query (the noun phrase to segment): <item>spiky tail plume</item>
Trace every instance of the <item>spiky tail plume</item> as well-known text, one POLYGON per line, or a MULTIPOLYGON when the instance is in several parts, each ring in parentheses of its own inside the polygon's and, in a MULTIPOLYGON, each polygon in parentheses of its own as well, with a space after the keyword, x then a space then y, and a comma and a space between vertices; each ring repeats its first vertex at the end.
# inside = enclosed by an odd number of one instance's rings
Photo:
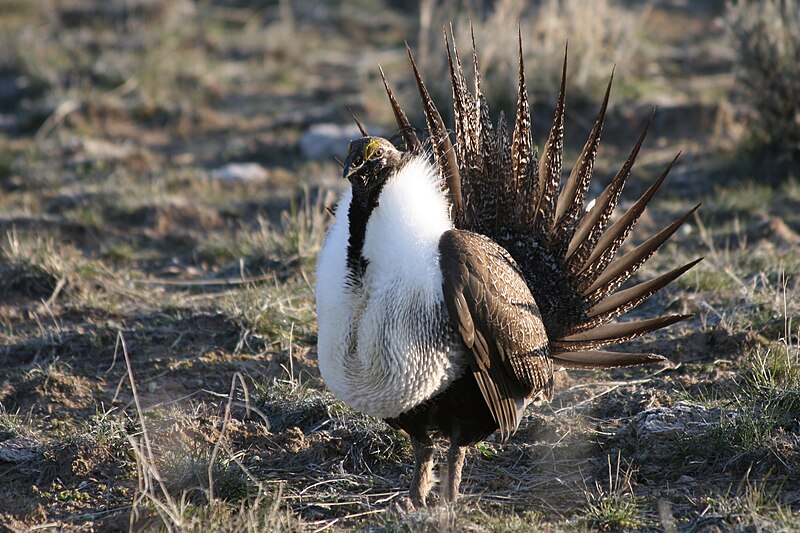
MULTIPOLYGON (((611 219, 653 119, 652 114, 619 171, 588 211, 585 205, 609 100, 613 71, 596 119, 585 144, 566 181, 561 187, 564 139, 565 91, 567 68, 566 50, 555 116, 540 159, 533 145, 531 120, 524 72, 522 39, 519 35, 519 87, 513 130, 509 137, 502 113, 496 129, 490 121, 487 102, 482 92, 477 49, 472 35, 472 53, 475 69, 474 92, 468 90, 451 27, 445 38, 453 96, 455 145, 425 86, 409 48, 408 54, 421 98, 436 165, 451 202, 455 227, 485 234, 508 250, 518 263, 541 312, 554 360, 565 367, 604 368, 636 365, 663 360, 662 356, 601 351, 602 347, 628 340, 676 323, 690 315, 674 315, 617 323, 611 321, 635 308, 696 264, 700 259, 624 290, 618 290, 697 209, 698 205, 641 244, 619 257, 617 252, 674 165, 676 157, 639 199, 612 223, 611 219)), ((389 99, 407 150, 419 151, 419 143, 381 70, 389 99)))

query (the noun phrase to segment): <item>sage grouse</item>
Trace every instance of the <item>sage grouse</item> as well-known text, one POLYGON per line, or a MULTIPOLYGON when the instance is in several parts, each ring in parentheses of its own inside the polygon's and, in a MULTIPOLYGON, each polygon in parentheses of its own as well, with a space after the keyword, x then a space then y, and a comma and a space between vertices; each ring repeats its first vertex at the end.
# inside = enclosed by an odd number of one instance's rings
POLYGON ((627 211, 612 222, 612 214, 645 137, 646 126, 624 165, 588 210, 584 207, 609 97, 610 81, 596 121, 570 175, 561 186, 563 144, 566 55, 554 121, 540 157, 533 146, 520 39, 518 101, 513 131, 509 137, 503 118, 493 127, 482 91, 473 36, 474 92, 468 92, 455 42, 446 37, 455 124, 454 144, 408 50, 428 129, 430 155, 416 135, 380 70, 405 148, 401 151, 385 139, 366 135, 350 143, 342 175, 351 183, 340 200, 318 261, 316 294, 319 327, 318 342, 319 367, 327 388, 352 407, 409 433, 416 461, 409 494, 413 506, 424 506, 433 482, 434 437, 450 440, 441 490, 442 501, 452 503, 457 498, 466 448, 498 430, 503 441, 517 430, 524 408, 533 400, 552 397, 554 368, 614 368, 664 361, 656 354, 605 352, 600 348, 674 324, 688 315, 676 315, 610 324, 695 265, 696 261, 624 290, 617 290, 690 216, 693 210, 620 257, 615 255, 669 171, 674 161, 627 211))

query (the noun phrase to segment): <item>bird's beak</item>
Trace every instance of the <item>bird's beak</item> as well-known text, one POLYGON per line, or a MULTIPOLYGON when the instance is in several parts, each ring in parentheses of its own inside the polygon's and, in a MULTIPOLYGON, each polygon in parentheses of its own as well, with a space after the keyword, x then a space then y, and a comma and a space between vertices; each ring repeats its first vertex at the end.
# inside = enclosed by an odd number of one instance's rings
POLYGON ((347 156, 346 156, 342 171, 342 175, 343 179, 348 179, 351 173, 351 165, 354 158, 354 152, 357 152, 357 147, 355 150, 352 141, 348 147, 347 156))
POLYGON ((360 157, 362 161, 367 161, 371 158, 375 151, 380 146, 380 142, 374 138, 363 138, 353 141, 351 141, 348 147, 348 151, 343 168, 343 178, 348 179, 353 170, 351 168, 354 160, 358 157, 360 157))

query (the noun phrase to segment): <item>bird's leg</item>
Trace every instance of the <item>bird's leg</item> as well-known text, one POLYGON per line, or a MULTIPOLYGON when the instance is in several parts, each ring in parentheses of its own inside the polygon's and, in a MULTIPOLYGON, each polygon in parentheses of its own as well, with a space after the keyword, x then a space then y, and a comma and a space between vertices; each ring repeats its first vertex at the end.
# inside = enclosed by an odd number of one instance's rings
POLYGON ((441 490, 441 497, 442 501, 451 505, 456 503, 458 497, 459 489, 462 477, 462 470, 465 458, 466 447, 457 444, 455 438, 451 439, 447 455, 446 469, 444 469, 441 490))
POLYGON ((435 447, 431 436, 426 436, 421 439, 412 436, 411 441, 415 460, 415 464, 409 494, 412 505, 417 508, 426 507, 426 498, 432 487, 434 481, 432 471, 435 447))

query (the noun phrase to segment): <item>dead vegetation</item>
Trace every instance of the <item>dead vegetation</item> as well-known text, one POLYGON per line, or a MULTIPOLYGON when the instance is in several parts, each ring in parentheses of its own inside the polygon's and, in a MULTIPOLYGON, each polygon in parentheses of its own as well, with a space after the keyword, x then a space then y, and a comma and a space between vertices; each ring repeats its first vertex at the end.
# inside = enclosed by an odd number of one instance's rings
POLYGON ((608 0, 593 2, 590 16, 586 11, 587 4, 579 0, 560 2, 549 0, 533 3, 516 0, 508 0, 487 4, 464 1, 442 6, 430 0, 421 2, 420 11, 419 62, 438 91, 442 102, 447 102, 451 91, 448 81, 438 74, 447 70, 446 62, 440 53, 443 27, 452 24, 465 60, 469 65, 470 35, 473 30, 479 52, 486 95, 492 109, 512 109, 516 101, 516 92, 508 89, 516 87, 518 76, 518 58, 517 25, 523 37, 526 69, 535 74, 528 82, 532 99, 538 103, 547 102, 558 91, 566 45, 569 41, 570 99, 574 102, 595 102, 605 87, 614 64, 618 78, 631 87, 638 81, 634 79, 644 51, 641 33, 650 7, 630 9, 608 0))
POLYGON ((774 182, 787 174, 796 176, 796 165, 800 163, 800 104, 797 97, 800 92, 800 5, 793 0, 771 0, 764 2, 740 0, 728 4, 728 25, 739 61, 737 81, 738 89, 737 95, 744 105, 752 143, 751 149, 762 158, 765 167, 763 179, 774 182))
POLYGON ((734 48, 720 20, 754 21, 745 4, 650 2, 644 7, 609 1, 590 11, 581 2, 467 4, 459 13, 430 1, 408 11, 377 0, 359 8, 349 3, 126 2, 36 0, 0 4, 0 338, 0 525, 17 532, 46 526, 66 530, 303 530, 522 531, 629 530, 703 531, 797 529, 800 492, 800 284, 800 185, 790 177, 773 188, 740 157, 740 108, 729 114, 734 48), (644 308, 696 313, 686 326, 635 342, 671 358, 671 367, 606 373, 560 372, 554 402, 530 409, 518 434, 506 445, 491 439, 468 454, 461 505, 406 514, 400 506, 412 464, 408 441, 380 421, 357 414, 330 395, 319 380, 315 359, 314 266, 339 186, 335 162, 306 161, 297 142, 310 123, 349 121, 348 107, 391 132, 390 117, 373 65, 379 59, 410 109, 414 108, 401 42, 406 39, 437 68, 441 21, 453 20, 460 40, 468 37, 464 13, 472 14, 483 64, 496 64, 484 82, 503 108, 517 89, 502 70, 515 59, 517 16, 531 57, 526 59, 540 115, 549 122, 554 96, 548 72, 562 61, 564 27, 570 28, 570 99, 595 100, 588 113, 579 105, 568 115, 567 139, 582 139, 615 59, 616 96, 597 168, 609 174, 654 104, 660 112, 625 197, 630 198, 681 148, 685 154, 642 226, 668 219, 699 198, 704 204, 698 216, 639 276, 651 276, 701 254, 706 260, 644 308), (591 46, 599 21, 604 29, 601 48, 591 46), (252 164, 248 175, 228 163, 252 164))

